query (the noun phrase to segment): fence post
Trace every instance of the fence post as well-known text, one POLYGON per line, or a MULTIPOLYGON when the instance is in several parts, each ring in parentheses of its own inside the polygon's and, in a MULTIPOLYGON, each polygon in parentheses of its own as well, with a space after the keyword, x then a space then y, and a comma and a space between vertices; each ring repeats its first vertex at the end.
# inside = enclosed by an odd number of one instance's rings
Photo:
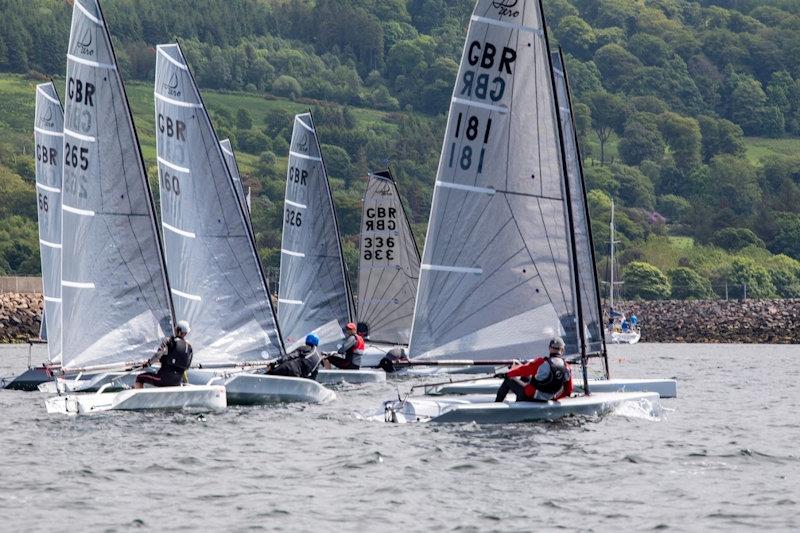
POLYGON ((746 300, 747 298, 747 286, 745 282, 743 285, 743 300, 746 300))
POLYGON ((729 298, 728 289, 728 285, 726 281, 725 286, 725 300, 727 301, 729 298))

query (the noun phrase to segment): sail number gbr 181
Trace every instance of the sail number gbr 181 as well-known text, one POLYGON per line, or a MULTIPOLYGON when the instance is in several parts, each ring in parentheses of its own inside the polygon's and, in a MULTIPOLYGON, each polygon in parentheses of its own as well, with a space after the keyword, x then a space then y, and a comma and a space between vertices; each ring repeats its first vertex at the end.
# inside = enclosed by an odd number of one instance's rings
POLYGON ((451 169, 456 165, 466 172, 477 165, 477 174, 482 173, 484 160, 486 149, 485 145, 488 143, 492 125, 492 118, 487 119, 482 125, 480 119, 474 115, 465 117, 464 113, 459 113, 456 122, 454 140, 451 144, 449 155, 449 161, 448 165, 451 169), (457 147, 457 141, 464 138, 471 143, 480 137, 482 142, 478 153, 470 144, 466 144, 459 149, 457 147))

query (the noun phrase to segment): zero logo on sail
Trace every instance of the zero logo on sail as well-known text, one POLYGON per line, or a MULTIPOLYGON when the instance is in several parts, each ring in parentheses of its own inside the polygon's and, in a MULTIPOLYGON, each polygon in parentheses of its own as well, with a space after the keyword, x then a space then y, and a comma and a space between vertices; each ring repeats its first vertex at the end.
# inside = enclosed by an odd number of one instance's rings
POLYGON ((93 56, 95 52, 92 48, 93 41, 92 34, 92 29, 87 25, 85 25, 82 32, 80 32, 80 37, 76 42, 78 49, 81 54, 89 56, 93 56))
POLYGON ((519 16, 519 10, 514 9, 518 2, 518 0, 496 0, 492 2, 492 6, 498 10, 498 14, 501 16, 515 17, 519 16))

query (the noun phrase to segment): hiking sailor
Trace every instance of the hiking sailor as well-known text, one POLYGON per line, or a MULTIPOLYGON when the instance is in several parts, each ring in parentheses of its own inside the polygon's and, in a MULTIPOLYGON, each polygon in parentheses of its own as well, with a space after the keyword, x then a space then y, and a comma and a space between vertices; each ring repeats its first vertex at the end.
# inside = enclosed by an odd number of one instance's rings
POLYGON ((270 375, 315 379, 317 375, 322 358, 318 348, 319 342, 319 338, 316 334, 312 333, 306 336, 305 344, 287 355, 273 365, 273 366, 265 372, 270 375))
POLYGON ((149 366, 155 359, 160 359, 160 369, 155 373, 142 373, 136 377, 134 388, 143 388, 144 384, 148 384, 158 387, 179 386, 184 380, 184 375, 191 365, 193 354, 192 346, 184 339, 190 331, 189 322, 182 320, 177 322, 175 329, 175 335, 164 339, 155 355, 148 360, 144 367, 149 366))
POLYGON ((556 400, 570 396, 573 390, 572 377, 570 366, 563 359, 565 344, 561 338, 557 337, 551 340, 549 344, 549 355, 545 357, 540 357, 523 365, 516 365, 507 372, 496 375, 504 380, 497 392, 496 402, 504 401, 509 391, 513 391, 519 401, 543 401, 556 400), (515 378, 527 378, 527 383, 515 378))
POLYGON ((362 336, 358 334, 354 323, 348 323, 344 329, 346 337, 344 342, 337 352, 329 354, 324 363, 326 369, 330 369, 332 365, 340 369, 351 370, 356 370, 360 369, 361 359, 364 353, 365 347, 365 342, 362 336))

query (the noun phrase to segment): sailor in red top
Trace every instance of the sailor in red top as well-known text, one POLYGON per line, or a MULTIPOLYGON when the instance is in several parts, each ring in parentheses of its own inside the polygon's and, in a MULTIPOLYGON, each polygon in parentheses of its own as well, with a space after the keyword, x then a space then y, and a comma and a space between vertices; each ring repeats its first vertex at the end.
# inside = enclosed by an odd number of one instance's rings
POLYGON ((356 323, 348 323, 344 329, 346 337, 344 342, 337 352, 329 354, 323 363, 326 369, 330 369, 332 365, 340 369, 347 370, 360 370, 361 360, 365 350, 365 342, 362 336, 357 333, 356 323))
POLYGON ((509 391, 513 391, 519 401, 544 402, 568 397, 573 393, 572 373, 569 365, 563 359, 565 344, 561 338, 553 338, 549 344, 549 355, 545 357, 540 357, 523 365, 515 366, 506 373, 496 375, 505 379, 497 391, 496 402, 504 401, 509 391), (516 378, 524 378, 524 382, 516 378))

